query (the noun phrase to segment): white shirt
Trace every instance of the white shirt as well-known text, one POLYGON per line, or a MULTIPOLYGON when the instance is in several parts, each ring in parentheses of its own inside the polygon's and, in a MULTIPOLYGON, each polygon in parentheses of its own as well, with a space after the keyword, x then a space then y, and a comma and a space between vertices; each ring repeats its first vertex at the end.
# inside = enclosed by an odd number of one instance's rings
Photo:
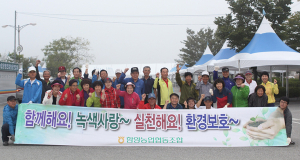
POLYGON ((35 79, 34 80, 30 80, 31 85, 34 83, 35 79))
MULTIPOLYGON (((195 109, 202 109, 206 109, 206 106, 201 106, 198 108, 197 107, 195 104, 195 109)), ((211 107, 211 109, 216 109, 212 107, 211 107)))
POLYGON ((250 92, 249 90, 249 95, 253 93, 254 93, 255 89, 257 85, 256 81, 252 80, 252 81, 249 85, 249 82, 248 84, 246 80, 244 84, 249 87, 250 92))

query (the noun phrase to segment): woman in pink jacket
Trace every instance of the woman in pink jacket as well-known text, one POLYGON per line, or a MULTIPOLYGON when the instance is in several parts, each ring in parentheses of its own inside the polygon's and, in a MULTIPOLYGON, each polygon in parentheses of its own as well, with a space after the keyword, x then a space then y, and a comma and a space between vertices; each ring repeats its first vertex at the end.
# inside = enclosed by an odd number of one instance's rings
POLYGON ((138 105, 139 105, 140 99, 138 94, 134 92, 135 85, 133 83, 129 82, 125 85, 125 91, 121 91, 120 88, 120 84, 116 85, 117 93, 119 96, 124 97, 124 109, 137 109, 138 105))

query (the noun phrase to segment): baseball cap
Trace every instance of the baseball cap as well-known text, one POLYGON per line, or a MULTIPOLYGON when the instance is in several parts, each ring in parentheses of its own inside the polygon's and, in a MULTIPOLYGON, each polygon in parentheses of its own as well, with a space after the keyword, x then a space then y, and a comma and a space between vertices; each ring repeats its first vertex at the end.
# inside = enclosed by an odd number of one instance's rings
POLYGON ((118 73, 122 73, 122 70, 120 69, 116 69, 115 74, 118 73))
POLYGON ((149 95, 148 93, 148 99, 152 98, 156 99, 156 97, 154 93, 150 93, 149 95))
POLYGON ((207 71, 203 71, 202 74, 203 77, 205 75, 209 76, 209 73, 207 71))
POLYGON ((245 75, 249 75, 248 74, 252 75, 252 73, 249 69, 248 71, 246 71, 245 75))
POLYGON ((32 66, 28 68, 28 73, 31 71, 36 71, 36 68, 32 66))
POLYGON ((108 81, 112 82, 111 78, 107 78, 104 80, 104 84, 105 83, 108 81))
POLYGON ((9 96, 7 99, 7 101, 17 100, 15 96, 9 96))
POLYGON ((229 72, 229 68, 227 67, 223 67, 222 70, 222 72, 229 72))
POLYGON ((66 71, 66 68, 64 66, 60 66, 58 69, 58 71, 62 71, 62 70, 66 71))
POLYGON ((135 72, 139 72, 138 68, 136 67, 132 67, 131 69, 131 73, 135 72))
POLYGON ((206 96, 204 99, 204 101, 212 101, 212 97, 210 96, 206 96))

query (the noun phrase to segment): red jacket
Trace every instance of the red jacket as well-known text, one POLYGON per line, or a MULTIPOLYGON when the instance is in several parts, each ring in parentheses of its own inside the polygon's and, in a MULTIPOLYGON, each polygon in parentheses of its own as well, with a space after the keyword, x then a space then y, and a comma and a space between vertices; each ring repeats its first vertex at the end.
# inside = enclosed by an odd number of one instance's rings
MULTIPOLYGON (((140 101, 139 106, 138 108, 141 109, 153 109, 151 108, 149 103, 145 104, 144 105, 144 101, 140 101)), ((154 110, 155 109, 161 109, 161 107, 155 104, 154 110)))
MULTIPOLYGON (((84 92, 86 92, 82 89, 79 94, 80 94, 80 106, 85 106, 86 108, 86 103, 85 103, 87 99, 84 98, 84 92)), ((94 91, 93 87, 92 89, 91 87, 88 94, 91 93, 95 92, 94 91)), ((89 98, 89 97, 90 96, 86 97, 89 98)))
POLYGON ((105 90, 105 100, 101 100, 103 99, 101 98, 100 97, 101 107, 106 108, 120 108, 120 98, 117 94, 116 91, 117 90, 112 87, 108 89, 107 88, 103 89, 105 90))
POLYGON ((76 95, 79 94, 80 94, 80 90, 78 89, 76 90, 74 94, 70 91, 70 88, 67 88, 62 94, 62 96, 59 101, 59 105, 77 106, 80 106, 80 100, 77 100, 76 95), (65 100, 64 96, 65 98, 65 94, 69 95, 68 96, 66 100, 65 100))

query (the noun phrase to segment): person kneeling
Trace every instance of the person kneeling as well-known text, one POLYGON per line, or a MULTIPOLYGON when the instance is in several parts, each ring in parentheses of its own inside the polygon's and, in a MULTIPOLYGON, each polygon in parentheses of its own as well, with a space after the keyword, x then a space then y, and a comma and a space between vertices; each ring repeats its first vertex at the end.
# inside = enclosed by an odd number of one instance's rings
POLYGON ((4 107, 3 112, 3 124, 2 128, 1 128, 3 145, 7 147, 9 139, 8 136, 11 136, 11 140, 14 141, 15 141, 15 132, 17 117, 18 110, 18 106, 16 103, 16 98, 13 96, 9 96, 7 99, 7 105, 4 107))
POLYGON ((148 103, 144 104, 145 98, 146 98, 146 94, 143 94, 142 97, 142 101, 140 101, 138 109, 161 109, 161 107, 156 104, 156 97, 154 93, 149 93, 148 96, 148 103))
POLYGON ((178 105, 179 99, 179 95, 175 93, 173 93, 170 95, 170 99, 171 103, 169 103, 169 100, 166 100, 165 104, 163 109, 183 109, 183 108, 179 103, 178 105))
POLYGON ((51 104, 55 105, 59 105, 59 101, 62 95, 62 92, 59 90, 64 87, 63 86, 60 82, 59 80, 54 80, 51 84, 52 90, 50 90, 46 91, 42 104, 46 105, 47 104, 51 105, 51 104))
POLYGON ((78 88, 78 81, 74 79, 73 79, 69 81, 69 88, 68 88, 63 92, 62 97, 59 101, 60 106, 61 105, 76 106, 80 106, 80 90, 78 88))
POLYGON ((103 87, 103 85, 101 81, 95 81, 93 84, 93 89, 96 90, 92 93, 89 93, 89 97, 86 101, 86 106, 89 107, 101 107, 100 99, 101 97, 101 91, 103 87))

